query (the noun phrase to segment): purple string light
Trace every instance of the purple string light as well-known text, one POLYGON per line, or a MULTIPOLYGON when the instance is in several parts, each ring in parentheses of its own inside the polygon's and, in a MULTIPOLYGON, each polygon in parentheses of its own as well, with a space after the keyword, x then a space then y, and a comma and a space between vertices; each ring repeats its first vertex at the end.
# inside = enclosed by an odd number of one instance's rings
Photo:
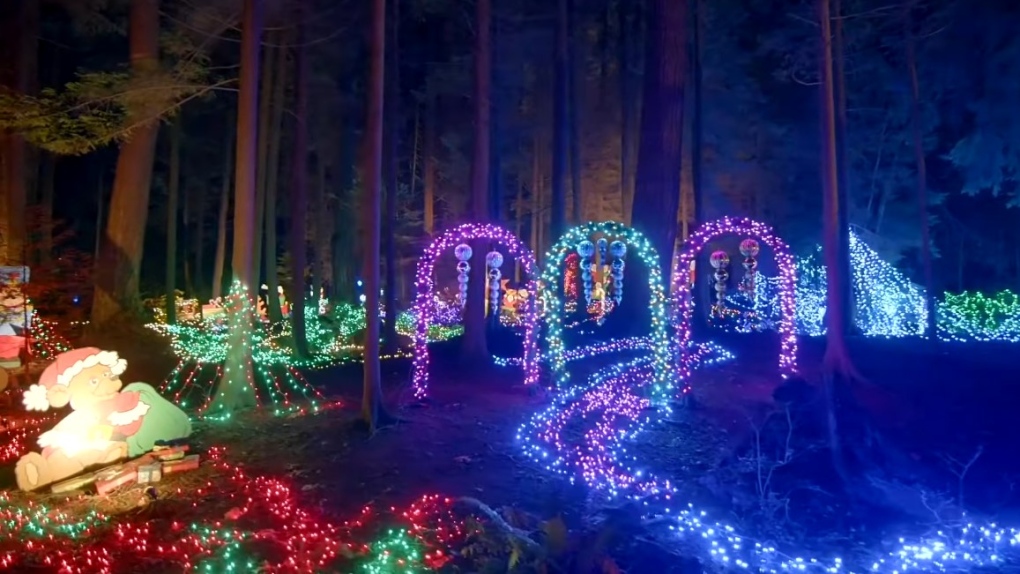
POLYGON ((796 270, 794 260, 787 245, 775 235, 771 226, 745 218, 723 218, 703 224, 687 239, 677 260, 673 275, 675 283, 676 303, 675 312, 680 376, 682 381, 688 382, 692 364, 688 351, 691 341, 691 317, 693 306, 691 300, 692 282, 688 275, 691 264, 707 243, 717 237, 726 234, 749 236, 759 239, 771 248, 779 271, 779 297, 781 309, 781 317, 777 329, 780 335, 779 369, 784 378, 797 371, 797 343, 795 331, 795 314, 796 270))
MULTIPOLYGON (((528 279, 527 288, 529 293, 536 293, 536 267, 534 254, 516 235, 501 226, 490 224, 474 224, 468 223, 448 230, 432 241, 419 259, 416 272, 416 326, 412 377, 415 397, 421 399, 427 395, 429 357, 427 345, 427 327, 434 319, 435 310, 432 304, 435 264, 441 254, 461 243, 482 239, 496 243, 506 248, 510 255, 520 262, 523 272, 528 279)), ((539 374, 537 357, 536 328, 538 317, 532 295, 525 304, 524 319, 525 332, 523 358, 526 386, 537 383, 539 374)))

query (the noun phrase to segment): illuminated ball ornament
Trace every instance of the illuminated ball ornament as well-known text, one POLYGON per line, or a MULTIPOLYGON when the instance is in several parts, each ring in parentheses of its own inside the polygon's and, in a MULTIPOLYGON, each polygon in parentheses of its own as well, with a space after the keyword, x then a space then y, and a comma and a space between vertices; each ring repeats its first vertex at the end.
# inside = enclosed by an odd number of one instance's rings
POLYGON ((586 239, 578 243, 576 250, 580 258, 580 265, 586 306, 590 305, 592 297, 592 272, 591 274, 592 263, 591 259, 595 252, 595 246, 590 240, 586 239))
POLYGON ((725 311, 725 301, 727 286, 727 282, 729 277, 727 267, 729 264, 729 256, 725 251, 719 250, 712 253, 710 257, 710 264, 715 269, 713 277, 715 282, 714 286, 716 293, 716 302, 713 308, 713 313, 717 316, 722 316, 725 311))
POLYGON ((458 277, 457 276, 459 295, 459 302, 463 308, 466 304, 468 291, 469 275, 471 267, 469 261, 473 254, 472 248, 466 244, 461 244, 456 247, 454 252, 455 256, 458 261, 457 265, 458 277))
POLYGON ((623 283, 625 264, 625 260, 627 249, 626 245, 623 241, 616 240, 611 243, 609 247, 609 252, 613 259, 611 265, 611 273, 613 280, 613 296, 614 302, 618 305, 621 303, 623 294, 623 283))
MULTIPOLYGON (((797 272, 794 260, 785 242, 778 238, 768 225, 750 219, 726 217, 703 224, 686 241, 677 257, 673 274, 676 299, 674 323, 677 330, 676 349, 679 360, 679 373, 681 380, 688 381, 690 376, 691 358, 691 323, 693 306, 691 299, 692 283, 687 280, 688 271, 698 255, 709 242, 722 235, 735 235, 752 236, 768 246, 772 252, 779 270, 778 292, 781 314, 777 327, 780 337, 779 370, 784 377, 795 373, 797 368, 796 311, 797 272)), ((685 386, 683 390, 688 391, 689 387, 685 386)))
POLYGON ((760 247, 757 241, 752 238, 746 238, 740 243, 739 250, 744 259, 742 265, 745 271, 745 273, 740 285, 740 290, 752 295, 755 291, 755 278, 757 267, 757 262, 756 258, 760 251, 760 247))
POLYGON ((488 269, 489 303, 490 315, 494 320, 498 320, 499 315, 500 301, 500 286, 501 273, 500 268, 503 263, 503 255, 497 251, 492 251, 486 255, 486 264, 488 269))
MULTIPOLYGON (((470 248, 465 242, 476 240, 485 240, 499 245, 521 264, 523 274, 528 278, 526 290, 534 294, 537 270, 533 253, 517 236, 503 227, 491 224, 463 224, 445 232, 434 239, 419 258, 416 271, 416 285, 414 355, 412 373, 412 382, 416 399, 423 399, 427 394, 429 355, 427 343, 429 326, 437 321, 434 297, 435 282, 434 277, 436 259, 444 252, 453 248, 457 257, 470 257, 470 248)), ((522 311, 524 328, 523 364, 525 373, 525 385, 537 384, 539 374, 537 361, 536 326, 538 319, 533 297, 525 300, 522 311)))

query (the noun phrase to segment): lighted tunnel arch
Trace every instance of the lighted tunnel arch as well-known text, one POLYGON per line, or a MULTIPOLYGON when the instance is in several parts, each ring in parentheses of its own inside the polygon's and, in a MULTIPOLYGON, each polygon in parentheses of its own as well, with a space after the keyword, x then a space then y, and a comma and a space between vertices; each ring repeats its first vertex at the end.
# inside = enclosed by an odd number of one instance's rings
POLYGON ((691 360, 687 353, 691 342, 691 314, 693 306, 691 300, 692 283, 689 279, 688 272, 692 263, 708 242, 722 235, 733 234, 758 239, 771 249, 779 271, 779 295, 781 315, 777 330, 780 336, 779 367, 781 374, 785 377, 795 373, 797 369, 796 308, 796 271, 795 262, 786 243, 777 237, 770 226, 750 219, 726 217, 703 224, 686 240, 676 261, 673 274, 676 296, 675 321, 677 332, 676 338, 680 377, 682 381, 689 381, 691 360))
MULTIPOLYGON (((419 258, 416 270, 416 301, 415 305, 416 329, 414 337, 414 349, 412 377, 415 397, 421 399, 427 395, 429 374, 429 354, 427 344, 427 331, 434 284, 435 263, 441 254, 459 244, 480 240, 488 240, 506 249, 511 256, 520 262, 523 274, 528 278, 527 290, 534 294, 537 276, 537 267, 533 253, 516 235, 505 228, 494 224, 477 224, 467 223, 448 230, 434 239, 419 258)), ((525 334, 524 339, 523 365, 526 385, 536 384, 538 378, 538 358, 535 327, 538 319, 534 297, 529 297, 524 315, 525 334)), ((472 258, 484 266, 485 254, 474 254, 472 258)))
POLYGON ((619 239, 627 244, 629 254, 636 254, 648 268, 649 277, 650 303, 652 319, 653 380, 652 387, 653 397, 666 398, 671 385, 670 351, 668 336, 667 297, 658 253, 645 236, 635 229, 614 221, 588 223, 574 227, 561 236, 547 253, 547 259, 543 269, 541 294, 548 346, 548 359, 556 386, 566 385, 569 380, 564 354, 563 331, 563 298, 560 275, 560 271, 568 254, 573 252, 578 243, 600 233, 608 238, 619 239))

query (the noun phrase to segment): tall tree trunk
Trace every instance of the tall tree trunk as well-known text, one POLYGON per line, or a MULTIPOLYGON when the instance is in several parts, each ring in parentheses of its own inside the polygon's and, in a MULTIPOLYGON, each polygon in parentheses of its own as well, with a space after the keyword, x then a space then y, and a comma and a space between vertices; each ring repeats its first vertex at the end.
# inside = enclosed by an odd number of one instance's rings
MULTIPOLYGON (((488 206, 487 216, 489 220, 497 222, 501 221, 502 199, 502 160, 500 144, 501 140, 500 112, 503 108, 503 102, 506 97, 499 83, 499 69, 498 65, 499 49, 499 18, 494 16, 491 28, 491 87, 490 92, 493 96, 491 102, 489 139, 490 143, 489 165, 488 206)), ((494 320, 498 319, 498 315, 491 315, 494 320)))
MULTIPOLYGON (((473 156, 471 166, 471 207, 474 219, 480 222, 486 220, 489 213, 487 204, 490 179, 489 169, 490 151, 491 88, 492 72, 491 33, 492 7, 491 0, 476 0, 476 19, 474 87, 475 112, 473 156)), ((487 241, 476 241, 473 247, 474 254, 469 277, 469 293, 465 310, 465 329, 461 346, 462 358, 465 362, 475 364, 489 364, 489 358, 485 321, 485 258, 488 247, 487 241)))
MULTIPOLYGON (((632 218, 632 225, 643 232, 657 251, 660 259, 657 264, 665 266, 671 262, 678 230, 678 217, 681 181, 685 78, 690 63, 688 51, 688 2, 672 0, 650 0, 649 28, 646 40, 646 62, 639 150, 632 218)), ((631 318, 647 316, 646 304, 637 299, 649 295, 631 291, 631 295, 624 298, 620 320, 633 323, 631 318)), ((628 274, 635 285, 645 285, 649 272, 644 264, 628 266, 628 274)))
POLYGON ((432 236, 435 231, 435 190, 437 182, 438 163, 437 158, 437 144, 436 121, 437 107, 436 103, 437 95, 428 87, 427 100, 424 122, 423 145, 423 183, 424 193, 423 222, 424 230, 427 236, 432 236))
POLYGON ((41 204, 44 228, 42 233, 41 244, 39 248, 39 262, 46 266, 51 262, 53 254, 53 234, 54 230, 53 217, 57 155, 50 153, 44 152, 42 156, 41 195, 41 204))
MULTIPOLYGON (((265 235, 264 268, 268 290, 267 299, 267 311, 270 321, 274 323, 281 321, 283 318, 279 295, 279 277, 277 269, 277 258, 278 254, 277 229, 278 220, 277 211, 278 192, 277 177, 279 170, 279 161, 278 156, 275 161, 269 160, 272 165, 268 166, 269 174, 265 195, 265 235)), ((274 124, 275 133, 271 137, 276 142, 274 155, 279 156, 280 124, 274 124)))
MULTIPOLYGON (((139 273, 146 229, 152 173, 159 123, 154 118, 139 125, 133 132, 130 139, 121 145, 116 167, 105 237, 101 247, 98 268, 103 271, 96 274, 96 285, 91 316, 91 325, 97 329, 123 313, 138 310, 139 273)), ((130 62, 133 75, 143 78, 155 73, 159 67, 159 0, 136 0, 130 4, 129 29, 130 62)), ((132 113, 134 120, 142 121, 147 118, 132 113)))
POLYGON ((235 174, 234 227, 232 266, 234 280, 249 288, 247 305, 233 305, 229 317, 228 349, 225 366, 215 397, 210 405, 210 411, 227 413, 257 406, 256 396, 251 382, 254 376, 250 343, 255 315, 244 307, 253 306, 257 290, 251 291, 254 269, 253 253, 256 222, 257 177, 256 172, 258 141, 259 60, 263 25, 263 0, 244 0, 242 17, 241 66, 238 93, 238 105, 235 174))
POLYGON ((533 137, 532 147, 531 188, 529 196, 530 202, 530 244, 537 258, 543 252, 540 231, 542 223, 542 217, 541 212, 542 208, 541 191, 542 179, 540 158, 541 146, 540 137, 536 133, 533 137))
POLYGON ((205 260, 205 235, 206 229, 205 224, 207 203, 205 194, 199 191, 194 200, 194 218, 192 223, 191 248, 194 253, 192 279, 193 277, 193 287, 192 296, 202 301, 206 286, 204 282, 205 260))
POLYGON ((843 307, 842 311, 844 319, 843 327, 847 336, 853 331, 855 319, 852 283, 853 271, 851 263, 849 229, 849 212, 848 199, 850 195, 850 166, 847 156, 846 82, 843 29, 843 20, 841 12, 841 0, 833 0, 833 60, 834 70, 833 85, 835 101, 835 138, 839 192, 838 220, 839 230, 839 262, 847 279, 839 283, 840 297, 843 307))
MULTIPOLYGON (((191 262, 191 254, 192 229, 191 212, 194 201, 193 193, 185 191, 183 198, 183 204, 180 208, 178 242, 184 248, 178 250, 178 257, 182 262, 186 296, 192 296, 195 292, 194 277, 191 262)), ((178 182, 178 201, 181 201, 180 192, 180 185, 178 182)), ((179 181, 181 168, 179 167, 177 176, 179 181)))
POLYGON ((839 243, 840 239, 840 201, 839 196, 842 191, 839 186, 835 80, 830 0, 819 0, 819 16, 822 46, 820 91, 821 95, 822 161, 821 171, 823 179, 823 254, 826 266, 827 279, 826 316, 827 344, 823 361, 826 371, 838 375, 848 375, 852 369, 845 343, 846 328, 841 283, 848 281, 846 270, 840 263, 839 243))
POLYGON ((281 169, 281 143, 283 136, 283 117, 286 104, 286 88, 288 81, 287 52, 286 48, 281 47, 276 50, 275 78, 273 88, 273 94, 269 105, 271 110, 269 130, 264 139, 268 141, 264 195, 265 205, 265 240, 263 256, 264 262, 263 267, 269 294, 267 298, 267 310, 270 320, 275 322, 282 320, 282 312, 278 295, 279 277, 278 273, 277 206, 279 187, 278 183, 281 169))
POLYGON ((103 236, 104 206, 106 205, 105 190, 105 182, 102 172, 97 179, 97 187, 96 191, 97 205, 97 212, 95 224, 95 237, 93 253, 93 261, 98 263, 100 254, 103 236))
POLYGON ((631 224, 634 190, 634 162, 633 155, 635 126, 639 118, 637 111, 638 103, 637 91, 639 75, 635 72, 637 67, 635 44, 638 38, 639 8, 634 2, 620 2, 619 7, 620 31, 618 72, 619 76, 621 111, 620 152, 620 185, 621 213, 625 224, 631 224))
POLYGON ((823 198, 823 257, 826 267, 827 278, 826 299, 826 347, 823 359, 823 389, 826 402, 829 449, 833 467, 845 483, 848 477, 843 460, 843 451, 839 435, 837 408, 838 381, 850 381, 856 376, 845 342, 845 322, 841 283, 848 281, 846 270, 840 263, 839 243, 840 239, 840 188, 839 184, 835 86, 833 54, 833 41, 830 0, 818 0, 820 38, 822 43, 820 96, 822 153, 821 166, 823 198))
POLYGON ((308 172, 308 82, 309 76, 307 47, 303 43, 307 37, 307 20, 310 0, 298 0, 298 37, 295 43, 295 79, 294 128, 291 193, 291 220, 288 235, 290 240, 292 284, 290 289, 292 334, 295 354, 301 358, 309 355, 305 326, 306 277, 308 200, 307 176, 308 172))
MULTIPOLYGON (((0 233, 5 241, 0 246, 6 245, 6 252, 0 252, 0 264, 14 265, 29 264, 28 258, 29 230, 27 224, 28 195, 34 179, 29 167, 32 162, 32 152, 19 134, 0 132, 0 216, 0 233)), ((8 87, 17 93, 28 94, 33 93, 37 83, 37 39, 39 35, 39 2, 31 0, 16 0, 0 9, 0 42, 7 44, 7 53, 14 65, 9 62, 6 70, 0 70, 0 87, 8 87)))
POLYGON ((554 242, 567 231, 566 208, 566 188, 569 151, 570 128, 568 115, 569 101, 568 87, 570 70, 569 53, 569 22, 570 0, 557 0, 557 12, 555 34, 555 57, 553 108, 553 123, 551 233, 554 242))
POLYGON ((569 36, 568 41, 567 105, 568 115, 567 119, 569 135, 570 168, 571 172, 572 222, 578 224, 584 222, 584 203, 582 183, 582 166, 580 136, 582 132, 580 124, 580 110, 582 103, 582 93, 578 86, 578 76, 584 60, 581 53, 580 30, 576 22, 576 17, 573 0, 567 0, 568 4, 567 8, 568 32, 569 36))
POLYGON ((167 324, 176 324, 176 278, 178 245, 177 230, 179 213, 180 175, 180 147, 181 123, 179 115, 172 121, 170 133, 170 158, 168 192, 167 217, 166 256, 165 267, 166 320, 167 324))
MULTIPOLYGON (((691 169, 693 204, 694 208, 692 228, 697 229, 705 220, 703 198, 703 107, 701 29, 701 0, 692 0, 692 77, 692 108, 691 169)), ((703 310, 706 305, 699 305, 703 310)))
POLYGON ((316 164, 316 172, 317 176, 313 201, 314 209, 312 213, 312 250, 313 258, 311 264, 311 284, 310 295, 313 308, 317 308, 317 304, 324 285, 324 276, 326 269, 326 257, 328 253, 328 246, 325 238, 329 236, 325 217, 328 213, 326 188, 327 174, 324 158, 320 156, 316 164))
MULTIPOLYGON (((517 180, 517 189, 514 206, 516 225, 515 229, 517 237, 523 240, 524 220, 524 182, 523 173, 518 173, 517 180)), ((515 285, 519 285, 521 281, 521 268, 520 261, 515 258, 514 279, 515 285)))
POLYGON ((233 112, 228 116, 227 127, 225 131, 224 161, 220 202, 217 226, 217 244, 214 264, 212 290, 211 297, 216 300, 222 296, 224 270, 226 255, 227 231, 228 211, 230 203, 231 173, 231 167, 233 163, 233 148, 236 135, 235 129, 236 121, 235 116, 233 112))
POLYGON ((922 271, 926 294, 926 301, 928 312, 926 328, 927 337, 933 344, 938 342, 936 326, 937 319, 936 314, 937 310, 935 289, 933 277, 930 232, 927 191, 926 160, 923 144, 923 134, 921 124, 920 92, 917 68, 916 45, 916 36, 914 32, 913 11, 916 0, 912 0, 905 6, 906 57, 910 75, 911 95, 910 99, 911 113, 911 129, 917 173, 916 183, 919 220, 921 235, 921 253, 922 271))
MULTIPOLYGON (((259 134, 257 146, 258 162, 256 173, 255 224, 253 250, 253 288, 257 294, 261 288, 263 248, 265 217, 265 201, 270 159, 270 141, 273 136, 274 107, 277 103, 274 98, 278 86, 283 86, 278 77, 277 58, 272 57, 285 49, 277 47, 266 50, 261 63, 263 73, 259 95, 258 130, 259 134)), ((271 32, 266 36, 274 40, 277 36, 271 32)))
POLYGON ((382 167, 384 116, 384 85, 386 41, 386 0, 373 0, 372 10, 367 112, 365 134, 363 179, 365 186, 362 217, 366 226, 366 242, 363 257, 363 278, 366 301, 366 337, 364 355, 362 410, 363 419, 372 433, 387 417, 383 406, 382 388, 381 384, 379 294, 380 282, 379 263, 381 247, 382 189, 381 173, 382 167))
POLYGON ((355 235, 354 228, 355 217, 352 212, 354 204, 353 190, 355 149, 357 146, 355 132, 348 126, 343 132, 341 147, 341 157, 337 169, 339 173, 336 189, 338 194, 337 208, 334 214, 334 221, 332 241, 333 271, 332 281, 333 285, 331 301, 335 304, 354 301, 355 295, 355 273, 353 240, 355 235))
POLYGON ((383 329, 384 352, 388 354, 396 353, 398 346, 396 329, 397 301, 396 269, 397 265, 396 242, 397 214, 399 133, 401 125, 399 94, 399 0, 390 0, 391 12, 388 17, 389 33, 387 38, 384 106, 386 171, 385 222, 385 245, 386 255, 385 264, 384 303, 385 315, 383 329))

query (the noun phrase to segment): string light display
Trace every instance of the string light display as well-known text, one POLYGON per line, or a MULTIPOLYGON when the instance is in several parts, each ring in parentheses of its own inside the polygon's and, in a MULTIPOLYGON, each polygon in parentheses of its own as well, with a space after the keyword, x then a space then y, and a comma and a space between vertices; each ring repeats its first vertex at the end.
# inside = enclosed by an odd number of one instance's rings
POLYGON ((693 283, 684 279, 689 276, 686 272, 704 247, 712 240, 722 235, 732 234, 755 238, 765 243, 771 250, 779 271, 779 304, 782 314, 776 326, 780 336, 779 368, 781 375, 787 376, 797 371, 797 343, 795 330, 796 302, 796 288, 797 284, 795 262, 786 244, 775 235, 770 226, 745 218, 734 219, 727 217, 703 224, 687 239, 676 261, 673 274, 676 279, 675 297, 678 358, 681 381, 688 381, 691 371, 690 358, 685 350, 691 348, 691 317, 693 306, 691 298, 693 283))
MULTIPOLYGON (((915 538, 900 537, 883 549, 857 553, 853 557, 823 556, 812 557, 808 552, 790 552, 741 534, 735 526, 711 519, 708 513, 677 500, 677 489, 670 481, 653 475, 650 464, 627 452, 627 444, 637 442, 642 431, 655 421, 648 401, 634 391, 649 384, 653 376, 650 358, 644 356, 600 369, 593 374, 586 385, 575 387, 558 396, 556 402, 534 416, 518 430, 517 439, 527 456, 550 471, 567 477, 572 483, 578 481, 611 498, 625 498, 639 503, 645 524, 662 524, 689 552, 692 544, 701 548, 707 561, 724 568, 761 573, 808 572, 843 574, 896 574, 969 571, 984 566, 1002 570, 1020 558, 1020 529, 972 523, 915 538)), ((694 346, 689 353, 691 370, 732 358, 728 352, 712 344, 694 346)))
MULTIPOLYGON (((295 368, 280 361, 264 343, 265 330, 256 328, 248 330, 244 337, 245 345, 252 349, 250 391, 254 393, 258 404, 272 407, 273 412, 278 415, 317 411, 323 398, 320 392, 309 384, 295 368)), ((162 393, 173 397, 174 401, 183 408, 198 406, 203 416, 209 419, 227 419, 229 415, 209 412, 208 408, 212 402, 218 383, 222 378, 228 341, 234 340, 229 333, 218 330, 217 335, 222 342, 223 348, 219 351, 207 348, 197 353, 179 347, 181 359, 161 388, 162 393)), ((254 307, 247 288, 235 281, 225 303, 226 307, 240 306, 240 312, 254 316, 254 307)))
MULTIPOLYGON (((417 328, 415 334, 413 372, 412 378, 415 397, 421 399, 427 395, 429 355, 427 344, 428 326, 435 320, 433 303, 435 264, 442 253, 459 245, 480 239, 501 245, 520 263, 523 274, 528 277, 527 291, 535 293, 536 266, 533 252, 511 232, 501 226, 489 224, 464 224, 445 232, 433 240, 419 259, 416 274, 416 310, 417 328)), ((537 360, 536 329, 537 315, 530 297, 525 311, 524 356, 525 385, 537 384, 539 374, 537 360)), ((556 285, 557 281, 547 284, 556 285)))
POLYGON ((0 417, 0 464, 16 461, 20 457, 34 448, 37 437, 48 427, 52 425, 58 419, 52 413, 44 416, 26 416, 20 413, 17 418, 8 418, 0 417))
MULTIPOLYGON (((655 380, 650 389, 657 402, 667 399, 672 383, 672 373, 667 331, 668 320, 666 296, 658 253, 642 233, 620 223, 607 221, 603 222, 592 222, 572 228, 559 238, 546 254, 542 278, 543 285, 559 285, 562 266, 567 255, 575 250, 576 246, 598 234, 622 240, 628 245, 630 253, 634 253, 648 267, 648 284, 651 300, 649 305, 651 312, 651 336, 654 341, 653 356, 655 380)), ((569 382, 569 374, 565 368, 563 333, 563 296, 559 289, 545 288, 540 293, 544 307, 549 361, 556 384, 564 388, 569 382)))
POLYGON ((952 341, 996 341, 1014 343, 1020 342, 1020 296, 1006 289, 990 297, 980 293, 965 292, 958 294, 946 293, 942 302, 938 304, 937 325, 940 339, 952 341))
POLYGON ((279 479, 249 476, 243 469, 223 461, 222 449, 213 449, 208 456, 219 478, 187 493, 194 507, 212 500, 218 509, 229 509, 222 518, 206 522, 157 524, 137 514, 115 517, 89 510, 73 514, 35 503, 16 505, 6 493, 0 492, 0 570, 42 569, 70 574, 112 574, 118 572, 154 570, 154 565, 175 566, 174 571, 209 573, 243 572, 294 573, 333 571, 342 564, 370 574, 416 574, 440 568, 452 558, 451 548, 461 546, 472 531, 453 510, 453 499, 425 494, 405 510, 380 511, 366 506, 347 522, 334 523, 302 507, 294 488, 279 479), (369 541, 384 525, 391 525, 388 535, 375 542, 369 541))

